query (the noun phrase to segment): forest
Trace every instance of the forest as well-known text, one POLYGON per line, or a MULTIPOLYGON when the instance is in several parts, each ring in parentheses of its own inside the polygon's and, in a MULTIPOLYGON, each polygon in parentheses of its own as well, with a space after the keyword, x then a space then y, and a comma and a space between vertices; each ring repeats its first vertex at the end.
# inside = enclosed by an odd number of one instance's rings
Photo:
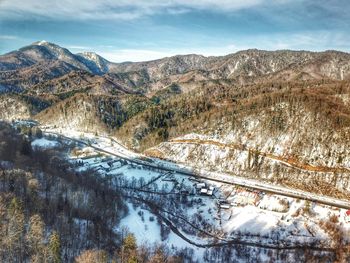
MULTIPOLYGON (((273 82, 267 82, 242 86, 230 84, 226 85, 219 84, 212 86, 204 85, 187 93, 164 98, 155 105, 150 105, 142 111, 125 122, 115 131, 116 135, 123 139, 125 143, 137 150, 142 151, 159 143, 175 137, 181 136, 189 132, 195 132, 202 129, 207 130, 218 125, 219 121, 232 124, 232 126, 241 125, 240 120, 247 116, 261 112, 280 103, 288 103, 290 110, 299 106, 311 111, 317 124, 321 119, 324 124, 330 123, 332 128, 337 130, 340 134, 350 126, 350 109, 342 102, 341 96, 347 96, 350 92, 349 81, 340 81, 312 80, 314 81, 273 82)), ((284 114, 271 114, 271 121, 266 128, 273 133, 285 130, 289 127, 283 124, 287 122, 284 114)), ((292 116, 297 112, 290 112, 292 116)))
POLYGON ((80 262, 182 262, 180 256, 171 255, 167 247, 160 245, 148 245, 138 246, 135 237, 125 229, 118 231, 113 229, 127 212, 126 206, 120 193, 111 190, 100 177, 95 176, 93 171, 87 171, 78 173, 71 169, 71 164, 64 159, 67 150, 66 146, 53 150, 33 149, 29 139, 43 136, 40 129, 22 128, 15 129, 8 124, 1 122, 0 127, 0 245, 0 262, 80 262))

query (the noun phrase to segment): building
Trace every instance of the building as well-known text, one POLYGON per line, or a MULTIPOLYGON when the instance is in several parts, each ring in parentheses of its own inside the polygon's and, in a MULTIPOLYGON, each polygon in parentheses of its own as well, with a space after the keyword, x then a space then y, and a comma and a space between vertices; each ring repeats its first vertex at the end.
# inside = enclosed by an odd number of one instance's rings
POLYGON ((208 189, 204 188, 203 187, 200 191, 201 194, 208 194, 208 189))
POLYGON ((197 183, 196 186, 197 189, 205 188, 206 186, 206 184, 204 183, 197 183))
POLYGON ((347 210, 345 213, 345 222, 350 223, 350 210, 347 210))
POLYGON ((260 199, 259 193, 255 191, 250 191, 243 189, 239 189, 233 193, 229 199, 231 200, 231 205, 238 206, 252 205, 256 205, 257 203, 260 199))
POLYGON ((227 203, 222 203, 221 205, 220 203, 220 208, 223 209, 229 209, 230 207, 231 206, 227 203))

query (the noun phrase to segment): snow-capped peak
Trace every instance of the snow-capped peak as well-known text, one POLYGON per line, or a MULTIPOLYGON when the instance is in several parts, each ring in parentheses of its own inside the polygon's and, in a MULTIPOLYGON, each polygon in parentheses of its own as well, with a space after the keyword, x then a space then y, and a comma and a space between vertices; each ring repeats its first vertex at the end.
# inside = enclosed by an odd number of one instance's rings
POLYGON ((108 69, 108 61, 97 54, 93 52, 83 52, 76 55, 83 57, 86 60, 93 64, 98 70, 102 72, 106 72, 108 69))
POLYGON ((45 40, 40 40, 42 41, 38 41, 31 44, 33 45, 40 46, 44 46, 48 47, 51 46, 55 46, 59 47, 57 45, 49 42, 45 40))
POLYGON ((87 59, 96 63, 106 62, 106 60, 94 52, 84 52, 77 55, 80 55, 87 59))
POLYGON ((49 43, 45 40, 41 40, 43 41, 40 41, 36 44, 39 45, 46 45, 49 43))
POLYGON ((97 61, 99 57, 99 55, 98 55, 94 52, 84 52, 82 53, 86 58, 90 58, 89 59, 97 61))

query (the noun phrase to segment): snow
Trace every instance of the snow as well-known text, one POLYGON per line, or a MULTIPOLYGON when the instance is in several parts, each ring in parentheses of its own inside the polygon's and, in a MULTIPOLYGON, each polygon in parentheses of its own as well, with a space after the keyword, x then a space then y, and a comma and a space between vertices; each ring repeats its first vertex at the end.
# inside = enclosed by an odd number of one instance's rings
POLYGON ((152 214, 147 210, 137 207, 136 210, 130 202, 126 205, 128 206, 129 214, 121 220, 119 227, 121 229, 124 227, 126 227, 134 234, 138 244, 139 245, 146 242, 151 243, 157 243, 161 242, 160 230, 160 226, 158 224, 156 216, 152 214), (154 217, 154 221, 150 221, 150 217, 154 217), (144 214, 141 217, 139 214, 140 212, 144 214))
POLYGON ((274 195, 273 196, 265 195, 261 201, 260 200, 259 206, 262 210, 263 209, 271 211, 283 212, 285 209, 289 209, 289 200, 286 199, 288 198, 284 198, 278 197, 274 195), (286 204, 286 208, 281 201, 284 200, 286 204))
POLYGON ((130 232, 134 234, 138 245, 145 243, 151 244, 164 242, 171 248, 192 248, 195 253, 194 257, 200 259, 206 249, 197 247, 189 243, 171 231, 169 234, 167 239, 163 241, 161 239, 160 225, 158 224, 157 217, 153 214, 146 210, 139 207, 135 208, 130 202, 126 205, 128 206, 129 214, 121 220, 118 229, 127 228, 130 232), (153 216, 153 221, 149 220, 153 216), (141 217, 139 213, 142 213, 141 217))
POLYGON ((38 139, 35 139, 31 144, 33 148, 53 148, 59 146, 59 142, 51 140, 45 139, 47 138, 42 138, 38 139))
MULTIPOLYGON (((165 210, 176 213, 190 222, 198 228, 191 236, 188 231, 189 226, 182 221, 173 222, 181 233, 196 244, 210 244, 214 240, 209 236, 199 234, 198 229, 215 233, 220 233, 220 238, 228 240, 233 236, 241 235, 244 240, 260 243, 269 243, 274 241, 277 234, 279 240, 292 242, 311 242, 317 240, 328 240, 328 235, 320 227, 320 221, 329 219, 330 215, 336 215, 345 231, 350 231, 350 223, 346 223, 345 209, 335 209, 329 206, 311 203, 310 214, 301 212, 306 205, 306 201, 301 201, 295 198, 282 196, 286 193, 300 195, 300 197, 317 197, 321 200, 339 202, 339 200, 318 196, 288 188, 280 187, 259 181, 230 175, 220 172, 209 172, 203 169, 196 171, 206 176, 207 180, 197 178, 174 172, 169 173, 145 166, 141 163, 135 164, 129 159, 136 159, 141 162, 143 156, 130 151, 113 139, 106 137, 78 133, 74 135, 81 140, 89 141, 92 147, 88 147, 91 157, 75 157, 74 161, 83 163, 83 167, 89 167, 98 168, 98 173, 103 177, 115 179, 119 178, 123 182, 135 182, 136 188, 140 187, 143 190, 162 191, 172 196, 181 195, 185 191, 190 194, 186 197, 191 201, 191 205, 187 207, 180 203, 178 208, 164 205, 165 210), (250 196, 256 197, 256 202, 234 206, 228 205, 227 209, 220 209, 219 200, 224 200, 229 204, 239 196, 250 198, 250 196), (197 189, 198 185, 215 190, 213 196, 201 195, 197 189), (99 148, 122 156, 118 157, 106 154, 98 157, 99 148), (250 187, 264 189, 278 192, 281 194, 265 194, 262 189, 253 191, 250 187), (210 178, 220 179, 228 183, 213 182, 210 178), (124 156, 130 160, 122 160, 124 156)), ((176 248, 191 248, 198 259, 202 257, 205 250, 189 243, 171 231, 165 240, 161 241, 161 227, 155 215, 143 206, 135 208, 130 201, 127 205, 130 213, 115 227, 119 229, 126 227, 134 234, 139 244, 144 242, 153 243, 163 242, 176 248), (154 221, 149 219, 154 216, 154 221)), ((153 159, 153 164, 174 169, 192 171, 191 167, 174 163, 153 159)), ((136 191, 138 195, 148 196, 146 193, 136 191)), ((161 212, 167 217, 171 220, 171 215, 161 212)), ((42 142, 38 144, 46 144, 42 142)))
POLYGON ((44 40, 40 40, 42 41, 37 42, 37 45, 41 46, 49 44, 48 43, 48 42, 44 40))
POLYGON ((208 193, 208 189, 204 188, 203 187, 200 191, 201 194, 207 194, 208 193))
POLYGON ((266 234, 270 233, 272 229, 276 228, 278 223, 278 219, 273 215, 271 213, 267 213, 259 211, 256 207, 248 205, 244 207, 236 207, 232 210, 231 219, 227 221, 223 224, 223 229, 227 232, 231 232, 237 230, 243 231, 244 232, 248 232, 256 234, 266 234))
POLYGON ((183 249, 185 248, 189 248, 193 249, 194 252, 193 259, 197 259, 199 260, 203 258, 203 255, 206 249, 201 247, 198 247, 194 245, 190 244, 177 235, 172 232, 171 231, 166 241, 165 242, 170 246, 183 249))

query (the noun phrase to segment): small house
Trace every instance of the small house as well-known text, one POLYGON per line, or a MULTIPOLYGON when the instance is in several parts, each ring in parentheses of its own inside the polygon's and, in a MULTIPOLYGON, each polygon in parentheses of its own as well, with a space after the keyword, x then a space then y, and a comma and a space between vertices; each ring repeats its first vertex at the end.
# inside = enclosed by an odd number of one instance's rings
POLYGON ((230 207, 230 205, 226 203, 222 203, 221 205, 220 203, 220 208, 223 209, 229 209, 230 207))
POLYGON ((203 187, 200 191, 201 194, 207 194, 208 193, 208 189, 204 188, 203 187))
POLYGON ((350 210, 347 210, 345 213, 345 222, 350 223, 350 210))
POLYGON ((196 186, 197 189, 205 188, 206 186, 206 184, 204 183, 197 183, 196 186))
POLYGON ((256 205, 257 203, 260 199, 258 192, 252 191, 242 190, 238 190, 232 198, 232 202, 231 200, 232 205, 238 205, 242 206, 249 205, 256 205))

